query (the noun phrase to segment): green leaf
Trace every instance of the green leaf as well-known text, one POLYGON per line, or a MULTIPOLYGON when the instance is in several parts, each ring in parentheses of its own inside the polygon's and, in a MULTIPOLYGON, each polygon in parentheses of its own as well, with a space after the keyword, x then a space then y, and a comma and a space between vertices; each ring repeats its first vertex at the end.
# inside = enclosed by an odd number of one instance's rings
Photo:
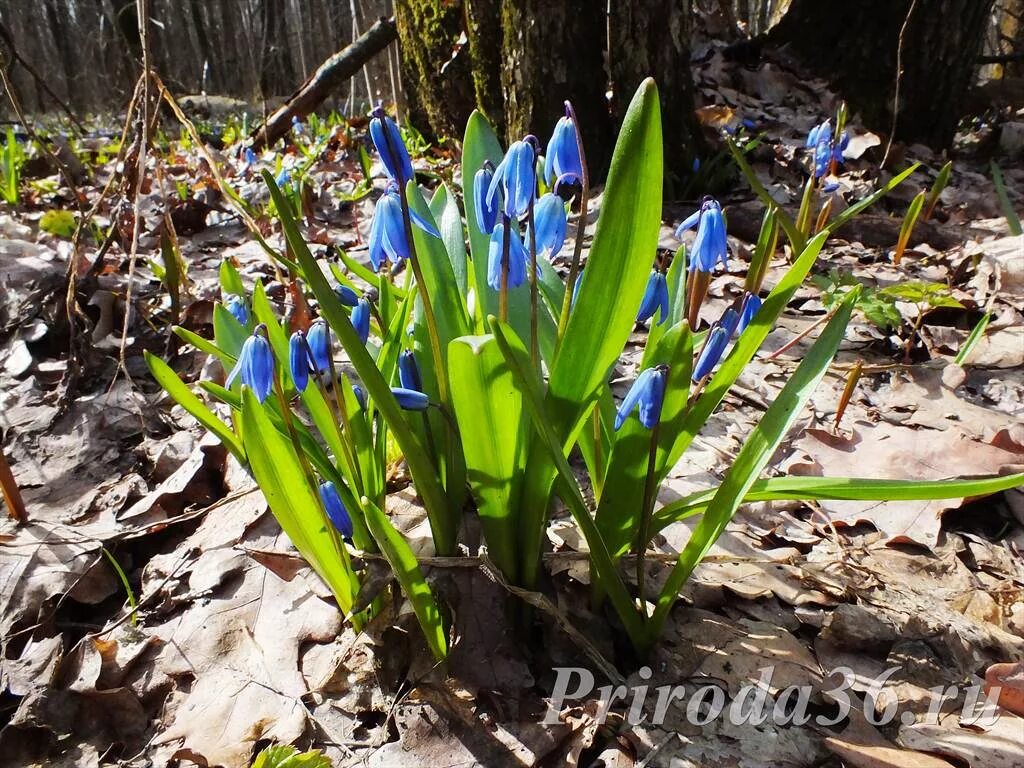
POLYGON ((75 216, 71 211, 54 209, 45 212, 40 219, 39 224, 40 229, 46 232, 69 240, 73 235, 76 229, 76 221, 75 216))
POLYGON ((843 338, 857 299, 856 289, 846 298, 745 442, 676 563, 661 593, 651 624, 651 640, 658 636, 683 585, 731 520, 745 495, 766 465, 828 368, 843 338))
POLYGON ((243 345, 250 334, 247 328, 241 325, 221 303, 215 303, 213 311, 213 319, 215 345, 228 354, 237 359, 243 345))
POLYGON ((525 440, 522 396, 493 335, 462 337, 451 342, 448 350, 453 404, 465 453, 470 488, 475 499, 488 548, 494 561, 510 581, 515 582, 517 524, 513 501, 518 498, 521 482, 521 471, 525 458, 525 440))
POLYGON ((233 367, 237 360, 237 355, 230 354, 218 347, 215 343, 200 336, 191 331, 180 326, 173 326, 171 330, 185 342, 194 346, 199 350, 215 357, 220 360, 225 370, 229 372, 233 367))
POLYGON ((782 209, 771 195, 760 182, 755 171, 746 160, 743 152, 730 137, 726 141, 727 147, 735 162, 746 179, 751 189, 768 208, 775 207, 777 221, 785 233, 794 252, 800 252, 806 249, 806 239, 799 229, 795 220, 786 211, 782 209))
POLYGON ((360 340, 347 314, 301 235, 294 217, 284 212, 286 204, 271 175, 265 170, 263 176, 278 207, 282 225, 290 248, 300 264, 303 275, 318 300, 321 312, 342 344, 368 395, 382 415, 404 455, 417 490, 428 514, 436 551, 445 556, 454 550, 457 522, 449 507, 436 473, 424 448, 408 425, 387 381, 383 378, 374 360, 360 340))
POLYGON ((1008 195, 1002 173, 997 163, 993 160, 990 167, 996 189, 1004 215, 1006 219, 1010 235, 1014 236, 1018 236, 1022 234, 1022 228, 1020 220, 1008 195))
MULTIPOLYGON (((498 294, 490 289, 487 283, 487 267, 490 236, 482 232, 477 225, 473 183, 476 172, 489 160, 494 168, 500 163, 503 153, 502 147, 491 126, 482 114, 475 110, 468 120, 464 137, 462 160, 462 188, 472 261, 477 310, 476 325, 480 331, 484 331, 484 317, 498 314, 498 294)), ((510 299, 519 299, 521 292, 514 292, 510 299)), ((510 316, 517 317, 519 313, 511 310, 510 316)))
POLYGON ((963 345, 958 352, 953 362, 958 365, 964 365, 970 353, 982 337, 992 317, 991 312, 986 312, 979 321, 971 332, 963 345))
POLYGON ((447 640, 438 605, 420 569, 414 553, 402 534, 397 531, 383 511, 365 496, 361 501, 365 510, 367 524, 382 553, 388 561, 405 595, 409 599, 428 645, 435 658, 440 661, 447 657, 447 640))
POLYGON ((634 603, 616 569, 603 539, 587 507, 565 455, 559 439, 552 429, 544 407, 541 385, 525 347, 512 328, 492 316, 489 320, 498 345, 522 393, 524 402, 531 415, 540 443, 554 466, 561 481, 561 495, 588 545, 595 578, 609 598, 635 647, 642 647, 645 640, 645 629, 634 603))
POLYGON ((245 298, 246 292, 239 273, 232 262, 229 258, 224 258, 221 262, 219 270, 219 277, 222 291, 225 295, 232 294, 245 298))
POLYGON ((160 358, 146 350, 143 356, 154 378, 171 397, 206 428, 216 436, 241 464, 246 464, 246 454, 238 437, 233 430, 216 417, 166 363, 160 358))
MULTIPOLYGON (((849 478, 790 476, 756 480, 744 496, 743 502, 791 500, 912 501, 980 497, 1024 485, 1024 473, 976 479, 960 479, 937 481, 919 481, 849 478)), ((651 528, 652 537, 672 523, 704 512, 718 490, 714 488, 691 494, 664 506, 655 513, 651 528)))
POLYGON ((894 177, 882 187, 845 210, 833 219, 823 231, 829 233, 834 233, 844 224, 872 205, 898 186, 920 167, 920 163, 915 163, 894 177))
POLYGON ((339 536, 327 518, 317 493, 312 486, 312 479, 307 476, 289 440, 274 427, 263 407, 247 387, 242 388, 243 441, 252 474, 264 495, 271 510, 284 531, 303 557, 328 585, 343 612, 349 614, 358 591, 358 583, 352 571, 347 552, 339 536))
POLYGON ((458 290, 461 296, 466 296, 468 289, 468 263, 462 219, 455 197, 446 184, 441 184, 436 190, 431 200, 429 206, 436 222, 451 263, 458 290))
POLYGON ((252 768, 333 768, 330 760, 318 750, 313 750, 301 753, 292 746, 284 745, 277 745, 268 747, 262 751, 257 756, 252 768))

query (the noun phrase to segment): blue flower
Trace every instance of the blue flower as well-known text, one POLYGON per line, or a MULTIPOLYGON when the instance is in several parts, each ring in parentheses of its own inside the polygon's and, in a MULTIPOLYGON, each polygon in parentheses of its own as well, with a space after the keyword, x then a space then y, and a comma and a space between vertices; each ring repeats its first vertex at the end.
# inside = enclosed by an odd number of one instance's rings
POLYGON ((262 334, 263 326, 259 326, 244 342, 236 364, 227 378, 226 385, 229 389, 240 376, 242 384, 252 390, 259 402, 263 403, 270 392, 273 384, 274 364, 273 355, 268 341, 262 334))
POLYGON ((720 325, 716 325, 711 330, 692 372, 692 381, 697 382, 708 376, 720 360, 729 342, 730 336, 728 330, 720 325))
POLYGON ((398 183, 404 185, 415 177, 410 156, 401 136, 398 126, 392 119, 385 114, 382 108, 378 107, 374 110, 370 125, 370 135, 388 175, 398 183))
POLYGON ((689 269, 707 273, 712 272, 717 261, 721 261, 723 268, 727 268, 727 254, 728 248, 725 223, 719 203, 709 196, 704 198, 700 209, 682 222, 675 232, 676 239, 681 239, 683 231, 697 227, 697 234, 690 253, 689 269))
POLYGON ((249 316, 247 307, 243 299, 235 294, 228 294, 223 302, 225 307, 231 316, 235 318, 242 326, 248 326, 249 316))
POLYGON ((844 156, 843 154, 848 147, 850 138, 848 133, 844 130, 841 135, 839 142, 833 147, 833 158, 837 164, 844 164, 844 156))
POLYGON ((820 124, 816 125, 809 131, 805 144, 805 148, 812 148, 817 146, 821 143, 827 144, 831 143, 832 133, 832 128, 830 120, 826 120, 820 124))
POLYGON ((353 526, 351 518, 343 503, 333 482, 325 481, 319 485, 319 494, 325 510, 329 519, 332 524, 342 536, 344 540, 351 540, 353 533, 353 526))
POLYGON ((475 205, 475 215, 478 228, 484 234, 491 234, 497 221, 501 205, 499 200, 491 198, 488 193, 494 174, 493 169, 489 163, 476 172, 473 183, 473 197, 475 205))
POLYGON ((422 377, 418 362, 415 353, 411 350, 405 350, 400 355, 398 362, 398 366, 399 380, 402 388, 415 391, 422 392, 423 388, 422 377))
POLYGON ((283 189, 291 182, 291 174, 289 168, 282 168, 275 180, 276 185, 279 189, 283 189))
POLYGON ((649 278, 635 322, 642 323, 653 317, 656 311, 660 310, 658 325, 662 324, 668 319, 669 311, 669 293, 666 279, 664 274, 654 269, 649 278))
POLYGON ((291 122, 292 131, 297 135, 303 135, 305 128, 300 119, 297 115, 293 115, 291 122))
POLYGON ((541 197, 535 206, 534 215, 534 221, 536 229, 536 247, 538 254, 545 254, 549 260, 554 260, 564 245, 567 226, 567 222, 564 202, 557 194, 549 193, 541 197))
POLYGON ((245 147, 244 152, 244 157, 246 165, 249 166, 253 165, 257 163, 257 157, 255 153, 251 147, 245 147))
POLYGON ((748 293, 743 302, 741 309, 738 333, 742 334, 753 320, 762 305, 762 300, 755 294, 748 293))
POLYGON ((334 287, 334 292, 338 299, 344 306, 353 307, 358 303, 359 296, 352 288, 340 284, 334 287))
POLYGON ((368 301, 364 298, 360 298, 356 306, 352 309, 350 320, 361 342, 364 344, 368 341, 370 326, 370 306, 368 301))
POLYGON ((723 313, 718 323, 727 333, 727 338, 731 339, 737 328, 740 322, 740 315, 733 307, 728 307, 723 313))
POLYGON ((311 325, 306 338, 308 345, 310 362, 313 369, 321 373, 330 370, 331 362, 331 342, 329 325, 320 318, 311 325))
POLYGON ((361 409, 365 411, 367 404, 367 400, 364 390, 358 385, 353 385, 352 388, 353 393, 361 409))
POLYGON ((416 411, 422 411, 429 407, 429 399, 427 395, 421 392, 401 387, 392 387, 391 390, 401 408, 405 410, 416 411))
POLYGON ((546 182, 549 187, 553 186, 556 180, 563 180, 571 182, 582 182, 583 172, 577 139, 576 126, 568 114, 558 120, 548 145, 545 157, 544 174, 546 182))
POLYGON ((614 428, 617 432, 634 409, 639 405, 639 411, 638 415, 640 422, 645 428, 650 429, 657 425, 660 420, 664 396, 667 373, 667 366, 657 366, 645 370, 638 376, 623 400, 616 414, 614 428))
MULTIPOLYGON (((377 200, 369 237, 369 257, 374 270, 378 272, 385 259, 397 264, 410 256, 411 252, 405 230, 400 198, 397 190, 390 189, 377 200)), ((412 221, 422 230, 435 237, 440 238, 440 234, 432 224, 414 211, 410 211, 412 221)))
POLYGON ((827 174, 833 154, 832 148, 829 143, 819 141, 814 150, 814 172, 815 178, 821 178, 827 174))
POLYGON ((307 342, 304 334, 301 330, 293 333, 289 340, 289 369, 296 389, 303 393, 308 385, 309 373, 309 355, 307 342))
POLYGON ((840 185, 838 178, 833 175, 829 175, 824 180, 822 184, 822 192, 829 194, 839 189, 840 185))
POLYGON ((534 198, 536 189, 535 166, 536 157, 534 147, 529 141, 516 141, 511 146, 495 171, 488 190, 487 201, 490 206, 497 206, 499 190, 503 196, 504 212, 507 217, 517 219, 524 215, 534 198))
MULTIPOLYGON (((526 280, 526 263, 528 259, 528 255, 519 235, 517 227, 512 224, 510 232, 510 244, 508 258, 508 288, 516 288, 526 280)), ((491 235, 488 258, 488 285, 495 291, 501 291, 504 224, 500 223, 495 226, 491 235)))

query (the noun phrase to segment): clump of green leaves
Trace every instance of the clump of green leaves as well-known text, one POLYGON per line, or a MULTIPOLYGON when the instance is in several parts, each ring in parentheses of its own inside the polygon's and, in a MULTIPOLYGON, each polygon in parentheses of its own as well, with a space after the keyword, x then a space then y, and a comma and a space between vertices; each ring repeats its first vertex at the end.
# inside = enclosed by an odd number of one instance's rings
POLYGON ((52 209, 44 213, 40 220, 39 227, 44 231, 62 238, 70 239, 73 235, 76 229, 77 224, 75 216, 71 211, 56 209, 52 209))
POLYGON ((811 281, 821 292, 821 300, 827 309, 831 310, 841 302, 852 290, 857 289, 859 293, 855 307, 870 322, 881 330, 885 331, 897 328, 902 324, 902 317, 895 305, 895 299, 879 290, 865 285, 850 273, 833 268, 827 275, 816 274, 811 277, 811 281))
POLYGON ((251 768, 332 768, 332 762, 319 750, 312 750, 300 753, 296 748, 289 745, 273 745, 261 751, 257 756, 251 768))
POLYGON ((3 145, 0 149, 0 199, 11 205, 17 204, 20 199, 21 170, 25 160, 25 154, 17 140, 12 126, 7 128, 3 145))

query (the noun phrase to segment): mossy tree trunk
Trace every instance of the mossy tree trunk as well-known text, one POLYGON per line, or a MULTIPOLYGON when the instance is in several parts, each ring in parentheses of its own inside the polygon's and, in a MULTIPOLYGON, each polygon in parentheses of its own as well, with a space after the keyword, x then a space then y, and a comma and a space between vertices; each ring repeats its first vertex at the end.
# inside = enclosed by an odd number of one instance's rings
POLYGON ((977 70, 977 61, 994 0, 917 0, 912 8, 912 0, 863 0, 841 3, 812 0, 793 0, 788 13, 770 35, 773 42, 788 44, 812 71, 831 80, 853 109, 872 129, 888 133, 892 127, 900 31, 906 23, 900 59, 903 71, 900 82, 895 135, 896 139, 944 148, 951 145, 961 113, 962 102, 977 70))
POLYGON ((694 111, 694 87, 689 65, 690 0, 649 0, 642 2, 627 0, 613 0, 608 27, 610 36, 608 62, 613 85, 612 111, 616 124, 620 123, 634 91, 645 77, 653 76, 659 88, 665 148, 666 181, 670 192, 682 179, 691 174, 694 160, 704 154, 704 142, 694 111))

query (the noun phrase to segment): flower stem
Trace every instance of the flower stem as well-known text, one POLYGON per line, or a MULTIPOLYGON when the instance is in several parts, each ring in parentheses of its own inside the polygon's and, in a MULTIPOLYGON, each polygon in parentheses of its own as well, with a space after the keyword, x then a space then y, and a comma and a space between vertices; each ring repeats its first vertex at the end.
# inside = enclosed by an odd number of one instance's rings
POLYGON ((537 253, 534 214, 534 201, 532 195, 527 211, 527 219, 530 236, 530 286, 531 290, 530 301, 531 320, 530 333, 530 345, 531 363, 539 372, 540 368, 540 358, 538 334, 538 295, 537 272, 537 253))
POLYGON ((580 261, 587 216, 589 196, 589 174, 579 124, 572 106, 567 101, 566 106, 570 117, 574 125, 577 145, 582 171, 580 202, 573 256, 571 261, 561 313, 559 319, 556 341, 556 349, 560 344, 566 329, 572 304, 572 295, 579 272, 580 261))
POLYGON ((641 515, 637 532, 637 538, 635 543, 637 592, 640 603, 641 613, 645 621, 648 617, 646 605, 645 590, 645 558, 647 545, 649 538, 650 520, 652 516, 657 484, 656 471, 656 465, 660 423, 652 427, 649 450, 647 471, 641 510, 641 515))

